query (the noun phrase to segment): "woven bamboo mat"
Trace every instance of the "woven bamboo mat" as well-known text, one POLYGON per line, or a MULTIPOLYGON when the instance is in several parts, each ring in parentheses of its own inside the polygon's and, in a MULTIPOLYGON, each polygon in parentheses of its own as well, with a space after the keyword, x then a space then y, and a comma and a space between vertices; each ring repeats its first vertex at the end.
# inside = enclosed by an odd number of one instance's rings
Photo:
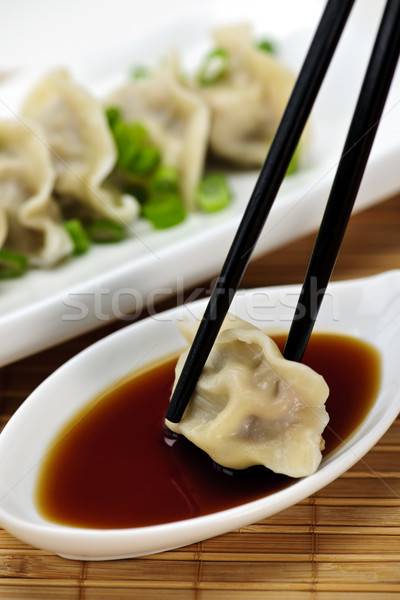
MULTIPOLYGON (((268 519, 228 534, 180 549, 144 558, 106 562, 70 561, 26 545, 0 529, 0 599, 111 600, 127 599, 144 600, 380 600, 400 598, 400 420, 398 418, 379 443, 351 470, 310 498, 268 519)), ((400 267, 400 198, 394 198, 353 218, 335 272, 336 279, 360 276, 400 267)), ((59 365, 89 344, 125 324, 118 323, 0 369, 0 426, 4 425, 16 409, 33 389, 59 365)), ((291 283, 302 279, 314 236, 309 236, 250 264, 244 286, 291 283)))

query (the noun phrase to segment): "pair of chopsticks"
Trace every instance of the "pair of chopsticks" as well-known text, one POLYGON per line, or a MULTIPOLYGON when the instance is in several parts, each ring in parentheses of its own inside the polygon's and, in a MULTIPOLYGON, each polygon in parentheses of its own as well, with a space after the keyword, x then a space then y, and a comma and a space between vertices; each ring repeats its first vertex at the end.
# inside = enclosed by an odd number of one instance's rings
MULTIPOLYGON (((214 288, 166 412, 166 419, 172 422, 179 422, 188 403, 235 294, 284 177, 352 8, 355 0, 328 0, 285 111, 226 259, 214 288)), ((300 294, 284 351, 285 358, 297 361, 302 359, 336 260, 366 166, 393 77, 400 51, 400 0, 388 0, 384 11, 335 177, 300 294)))

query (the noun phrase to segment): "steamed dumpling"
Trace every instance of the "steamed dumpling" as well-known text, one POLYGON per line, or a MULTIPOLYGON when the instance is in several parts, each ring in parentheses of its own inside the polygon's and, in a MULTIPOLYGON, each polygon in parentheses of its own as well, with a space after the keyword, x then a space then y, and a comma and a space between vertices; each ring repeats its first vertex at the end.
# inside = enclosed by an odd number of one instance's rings
POLYGON ((51 196, 55 174, 48 149, 40 135, 32 127, 28 122, 16 121, 0 121, 0 247, 4 247, 27 256, 31 265, 44 267, 53 265, 72 252, 72 241, 60 223, 59 210, 51 196))
POLYGON ((129 223, 138 215, 138 204, 133 197, 120 194, 104 185, 104 181, 113 169, 116 158, 116 150, 101 104, 71 78, 65 70, 56 70, 44 78, 31 93, 23 107, 22 114, 40 125, 51 150, 54 166, 56 171, 55 192, 62 197, 73 198, 81 204, 83 214, 105 217, 118 223, 129 223))
POLYGON ((107 100, 107 105, 119 108, 123 119, 128 122, 140 122, 146 127, 154 144, 161 150, 162 164, 178 169, 182 197, 185 207, 191 211, 194 207, 194 191, 203 173, 210 123, 209 110, 201 98, 182 84, 177 73, 179 68, 176 64, 176 57, 171 57, 170 62, 148 76, 131 81, 115 91, 107 100))
POLYGON ((256 48, 250 26, 238 25, 219 29, 214 32, 214 44, 227 52, 229 59, 228 72, 214 84, 198 87, 199 92, 211 109, 212 119, 210 138, 210 149, 216 155, 240 165, 258 167, 264 162, 268 149, 284 111, 295 82, 294 74, 271 54, 256 48))
MULTIPOLYGON (((295 477, 301 477, 314 473, 322 458, 323 441, 321 435, 329 420, 325 405, 330 390, 323 378, 305 365, 284 359, 275 343, 259 329, 249 323, 228 315, 211 352, 181 421, 177 424, 166 421, 167 426, 173 431, 182 434, 207 453, 219 464, 234 469, 242 469, 255 465, 263 465, 273 471, 295 477)), ((179 358, 176 369, 176 382, 179 377, 187 355, 187 350, 179 358)), ((185 335, 192 342, 195 332, 195 324, 186 327, 185 335)))

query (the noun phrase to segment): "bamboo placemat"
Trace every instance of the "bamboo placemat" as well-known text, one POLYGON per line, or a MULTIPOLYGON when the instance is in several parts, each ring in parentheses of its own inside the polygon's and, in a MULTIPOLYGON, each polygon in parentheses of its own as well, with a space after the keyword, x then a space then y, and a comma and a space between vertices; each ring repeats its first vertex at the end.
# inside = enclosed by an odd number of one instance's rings
MULTIPOLYGON (((400 419, 397 420, 382 439, 359 463, 337 480, 306 500, 268 519, 228 534, 180 549, 143 558, 105 562, 70 561, 26 545, 0 529, 0 599, 111 600, 167 600, 382 600, 400 598, 400 419)), ((334 274, 335 279, 357 277, 400 267, 400 195, 353 217, 334 274)), ((80 350, 117 328, 126 326, 122 321, 0 369, 0 427, 4 424, 32 390, 59 365, 80 350)), ((293 283, 302 280, 312 245, 314 236, 308 236, 251 263, 243 283, 244 287, 293 283)), ((159 306, 160 310, 174 304, 170 301, 159 306)))

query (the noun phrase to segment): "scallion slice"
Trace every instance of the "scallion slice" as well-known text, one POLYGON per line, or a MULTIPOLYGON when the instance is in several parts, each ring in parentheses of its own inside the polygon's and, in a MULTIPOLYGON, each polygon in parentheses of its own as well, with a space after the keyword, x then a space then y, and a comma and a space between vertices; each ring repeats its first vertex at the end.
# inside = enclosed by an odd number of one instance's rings
POLYGON ((106 117, 109 125, 111 129, 112 129, 121 118, 121 114, 120 110, 116 107, 108 107, 106 110, 106 117))
POLYGON ((166 229, 181 223, 185 218, 185 212, 182 203, 178 194, 171 193, 168 193, 157 196, 153 196, 149 198, 143 206, 142 211, 143 216, 152 223, 153 226, 157 229, 166 229))
POLYGON ((86 229, 91 240, 97 243, 113 243, 121 241, 127 236, 124 227, 107 219, 99 219, 91 222, 86 229))
POLYGON ((276 49, 275 45, 271 40, 267 39, 263 39, 263 40, 258 41, 256 45, 257 48, 263 51, 271 54, 275 54, 276 53, 276 49))
POLYGON ((28 265, 28 260, 26 256, 19 254, 3 248, 4 249, 0 249, 0 279, 4 279, 17 278, 21 276, 26 272, 28 265))
POLYGON ((117 164, 121 169, 132 175, 141 176, 151 174, 158 165, 161 158, 160 150, 150 143, 148 133, 145 127, 140 122, 128 123, 118 119, 115 123, 112 129, 118 153, 117 164))
POLYGON ((293 155, 286 172, 286 176, 288 176, 292 175, 298 171, 299 170, 300 152, 301 154, 300 144, 298 144, 293 155))
POLYGON ((78 219, 71 219, 64 222, 64 226, 70 237, 73 243, 74 249, 73 254, 77 255, 81 255, 87 252, 90 246, 90 241, 86 232, 80 220, 78 219))
POLYGON ((138 123, 127 123, 119 119, 113 126, 113 131, 118 153, 117 162, 118 166, 129 170, 131 162, 136 156, 140 148, 144 143, 147 133, 143 126, 138 123))
POLYGON ((214 84, 223 78, 227 73, 229 69, 229 65, 230 61, 228 52, 222 48, 216 48, 206 55, 200 68, 197 74, 197 80, 201 85, 205 86, 214 84))
POLYGON ((149 194, 179 193, 179 174, 177 170, 173 167, 162 165, 155 172, 149 182, 149 194))
POLYGON ((220 174, 214 173, 205 175, 197 186, 196 195, 196 202, 199 207, 206 212, 215 212, 223 209, 227 207, 231 201, 232 195, 225 177, 220 174))
POLYGON ((145 176, 149 175, 154 172, 161 160, 161 155, 159 150, 155 146, 149 145, 143 145, 138 151, 135 156, 133 156, 129 165, 129 171, 133 174, 140 176, 145 176))
POLYGON ((133 80, 142 79, 148 77, 150 72, 149 68, 145 66, 141 65, 137 66, 135 66, 131 71, 131 76, 133 80))

